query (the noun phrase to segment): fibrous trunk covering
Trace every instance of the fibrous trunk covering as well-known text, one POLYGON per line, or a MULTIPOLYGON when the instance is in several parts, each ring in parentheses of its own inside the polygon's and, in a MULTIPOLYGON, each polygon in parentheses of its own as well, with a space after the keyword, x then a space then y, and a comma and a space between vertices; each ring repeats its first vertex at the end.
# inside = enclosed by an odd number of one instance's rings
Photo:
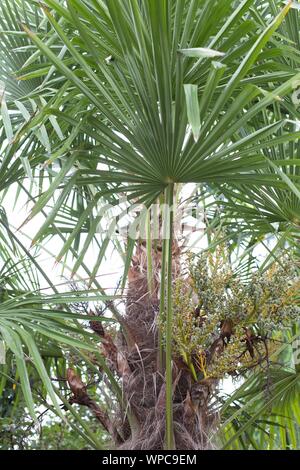
MULTIPOLYGON (((73 401, 89 407, 114 440, 117 448, 135 450, 163 450, 165 442, 165 380, 164 367, 159 365, 158 342, 159 290, 160 283, 159 276, 161 264, 161 251, 160 246, 153 250, 152 263, 154 276, 152 292, 149 292, 147 277, 147 261, 145 246, 141 242, 137 248, 128 276, 128 288, 123 330, 126 334, 120 333, 117 341, 113 341, 110 335, 106 333, 99 321, 91 322, 91 327, 102 339, 103 351, 113 371, 119 376, 125 400, 129 404, 131 413, 135 417, 130 426, 127 419, 118 419, 112 424, 105 413, 100 413, 87 397, 76 398, 76 392, 69 381, 70 387, 74 394, 73 401)), ((190 370, 180 358, 173 357, 173 399, 174 437, 176 449, 183 450, 211 448, 210 435, 216 418, 209 408, 209 402, 214 384, 209 380, 204 379, 197 382, 192 378, 190 370)), ((180 250, 174 241, 173 254, 173 273, 174 279, 180 272, 180 250)))

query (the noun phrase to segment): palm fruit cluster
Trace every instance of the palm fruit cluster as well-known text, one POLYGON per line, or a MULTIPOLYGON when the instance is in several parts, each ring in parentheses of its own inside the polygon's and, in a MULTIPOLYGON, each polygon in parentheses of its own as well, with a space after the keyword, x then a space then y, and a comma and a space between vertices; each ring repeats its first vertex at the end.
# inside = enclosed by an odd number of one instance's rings
POLYGON ((205 254, 195 257, 191 256, 188 265, 188 275, 177 278, 174 282, 173 293, 173 309, 174 313, 173 334, 173 353, 182 359, 190 369, 195 380, 210 377, 221 378, 228 374, 237 374, 261 364, 275 354, 279 344, 277 340, 284 329, 289 328, 300 319, 300 309, 299 296, 300 280, 298 268, 288 257, 283 257, 266 270, 256 270, 247 281, 234 272, 223 249, 219 248, 214 254, 205 254))

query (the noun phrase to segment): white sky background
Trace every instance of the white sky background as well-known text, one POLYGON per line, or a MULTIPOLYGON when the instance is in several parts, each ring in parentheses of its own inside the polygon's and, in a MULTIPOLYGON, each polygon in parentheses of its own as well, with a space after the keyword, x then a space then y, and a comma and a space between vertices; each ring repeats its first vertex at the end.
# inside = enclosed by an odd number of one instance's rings
MULTIPOLYGON (((27 218, 33 206, 32 202, 27 203, 27 196, 22 192, 15 206, 16 187, 12 187, 4 199, 3 204, 11 227, 14 227, 14 233, 30 253, 34 255, 36 251, 34 246, 30 249, 32 240, 45 220, 43 214, 38 214, 26 224, 17 230, 27 218)), ((73 258, 69 257, 68 263, 64 266, 64 262, 56 263, 55 259, 63 245, 58 236, 54 236, 43 241, 39 247, 39 251, 37 259, 41 267, 49 277, 55 286, 56 284, 60 291, 68 290, 68 284, 62 285, 70 280, 72 268, 75 262, 73 258)), ((122 273, 122 261, 117 252, 112 254, 112 246, 108 250, 106 258, 103 259, 97 279, 102 287, 108 290, 108 293, 112 293, 122 273)), ((84 260, 86 265, 92 270, 97 254, 94 247, 91 246, 87 252, 84 260)), ((83 268, 79 268, 78 272, 73 280, 86 279, 87 275, 83 268)), ((47 288, 47 283, 40 274, 39 277, 41 288, 47 288)))
MULTIPOLYGON (((9 223, 14 233, 30 253, 34 256, 36 252, 35 247, 30 248, 33 239, 45 220, 45 217, 40 213, 24 225, 22 225, 28 216, 34 204, 30 201, 25 193, 21 192, 15 204, 17 186, 13 185, 9 190, 2 203, 7 215, 9 223)), ((72 268, 75 262, 74 258, 70 254, 66 264, 64 264, 65 258, 59 263, 55 263, 55 258, 64 244, 57 235, 43 240, 39 246, 38 255, 37 259, 41 267, 49 277, 54 285, 59 285, 61 290, 66 290, 68 286, 64 289, 61 284, 71 280, 71 276, 72 268)), ((101 264, 97 278, 102 288, 107 289, 107 293, 113 294, 124 269, 123 261, 112 245, 108 247, 106 255, 101 264)), ((199 241, 198 239, 202 233, 201 228, 205 228, 201 222, 196 225, 201 229, 192 234, 189 241, 194 246, 194 250, 197 251, 206 246, 206 241, 205 237, 199 241)), ((84 262, 91 271, 98 254, 99 247, 95 244, 91 244, 84 258, 84 262)), ((79 268, 74 280, 87 279, 87 274, 83 268, 79 268)), ((193 189, 193 185, 187 185, 182 192, 182 198, 185 199, 193 189)), ((195 225, 195 221, 191 216, 184 220, 190 226, 195 225)), ((46 281, 40 276, 41 289, 47 287, 46 281)), ((84 233, 82 239, 86 236, 84 233)))

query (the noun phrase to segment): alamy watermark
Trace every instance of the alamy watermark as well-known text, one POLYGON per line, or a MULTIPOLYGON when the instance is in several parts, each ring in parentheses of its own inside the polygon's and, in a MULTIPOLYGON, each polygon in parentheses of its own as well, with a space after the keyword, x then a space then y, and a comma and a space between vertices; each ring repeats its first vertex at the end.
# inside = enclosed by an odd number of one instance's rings
POLYGON ((93 219, 99 221, 96 227, 96 233, 105 234, 106 238, 110 239, 114 239, 121 235, 135 240, 140 239, 145 240, 149 237, 153 240, 161 240, 170 238, 170 226, 171 214, 173 218, 173 226, 172 224, 173 235, 178 239, 186 238, 194 232, 198 232, 203 230, 205 226, 205 212, 202 207, 191 203, 186 203, 182 205, 154 204, 149 208, 143 204, 132 204, 123 196, 119 202, 118 207, 109 204, 99 199, 98 206, 94 208, 93 219))

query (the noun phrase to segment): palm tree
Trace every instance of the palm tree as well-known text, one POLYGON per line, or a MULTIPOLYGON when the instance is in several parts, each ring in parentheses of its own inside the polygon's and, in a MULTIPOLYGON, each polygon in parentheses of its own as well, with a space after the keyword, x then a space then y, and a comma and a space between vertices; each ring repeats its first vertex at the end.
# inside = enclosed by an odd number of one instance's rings
MULTIPOLYGON (((66 256, 75 258, 72 270, 74 276, 81 267, 89 278, 90 296, 96 288, 95 298, 102 301, 120 325, 120 334, 102 326, 107 317, 91 318, 90 326, 101 343, 108 365, 103 364, 103 355, 87 360, 90 367, 104 367, 119 404, 119 417, 113 420, 92 399, 83 382, 72 368, 68 369, 67 380, 73 395, 67 406, 77 403, 88 407, 120 448, 174 449, 206 448, 211 445, 210 432, 216 425, 216 415, 209 407, 214 380, 207 381, 202 369, 195 371, 195 364, 177 357, 174 351, 174 286, 184 265, 181 246, 175 235, 173 211, 164 210, 157 222, 163 233, 158 239, 115 241, 115 246, 124 257, 123 293, 127 281, 125 314, 119 313, 113 299, 106 296, 96 277, 110 242, 109 233, 97 233, 108 203, 122 221, 130 204, 143 205, 148 235, 153 225, 152 210, 155 205, 173 207, 180 189, 188 182, 196 185, 192 201, 205 202, 208 233, 222 226, 222 240, 231 240, 230 251, 234 252, 240 230, 244 237, 245 256, 251 255, 255 245, 274 231, 273 222, 283 223, 281 248, 297 224, 299 204, 297 142, 299 130, 289 96, 300 78, 297 44, 288 42, 297 24, 297 11, 290 12, 291 2, 281 8, 255 1, 153 0, 46 0, 42 7, 33 0, 5 1, 1 7, 1 40, 6 47, 1 54, 2 110, 1 139, 3 151, 0 175, 2 192, 16 183, 34 204, 26 223, 42 212, 46 219, 32 240, 32 245, 43 245, 53 235, 63 242, 56 258, 58 263, 66 256), (99 250, 92 270, 86 265, 85 256, 93 242, 99 250), (289 51, 291 60, 281 60, 282 51, 289 51), (120 205, 120 195, 128 197, 120 205)), ((18 349, 26 344, 53 400, 55 395, 36 349, 32 349, 31 336, 17 327, 18 349)), ((78 344, 49 325, 54 339, 78 348, 78 344)), ((23 371, 23 390, 34 414, 23 360, 18 365, 23 371)), ((66 329, 80 335, 79 325, 69 326, 72 314, 67 313, 66 329)), ((95 340, 85 339, 80 346, 95 351, 95 340)), ((67 296, 68 303, 89 294, 84 292, 67 296)), ((15 354, 16 347, 8 338, 6 322, 3 336, 15 354)), ((62 303, 65 296, 58 294, 47 301, 62 303)), ((224 340, 224 321, 218 324, 220 340, 224 340)), ((243 426, 229 441, 236 441, 245 430, 243 426)), ((255 413, 248 426, 256 422, 255 413)), ((219 243, 217 235, 211 245, 219 243)), ((254 258, 246 258, 248 266, 254 258)))

